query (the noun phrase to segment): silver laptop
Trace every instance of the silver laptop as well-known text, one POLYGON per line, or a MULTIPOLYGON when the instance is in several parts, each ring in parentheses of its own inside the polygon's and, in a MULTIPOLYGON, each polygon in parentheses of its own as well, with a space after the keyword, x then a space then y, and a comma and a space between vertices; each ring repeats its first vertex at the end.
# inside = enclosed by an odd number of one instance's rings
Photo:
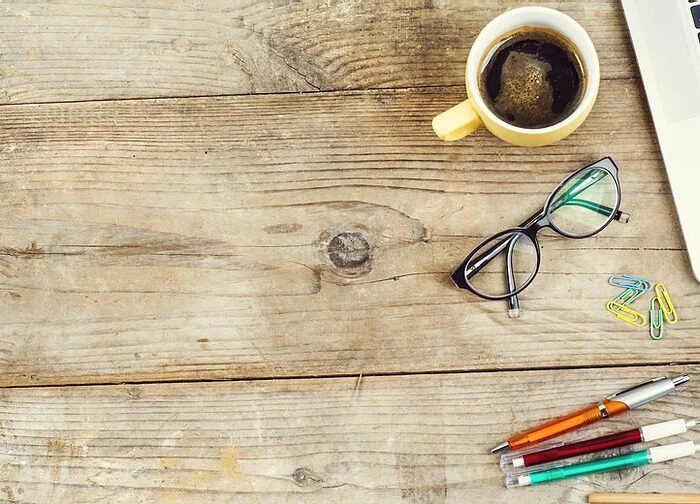
POLYGON ((700 282, 700 0, 622 0, 623 7, 655 126, 676 207, 695 277, 700 282))

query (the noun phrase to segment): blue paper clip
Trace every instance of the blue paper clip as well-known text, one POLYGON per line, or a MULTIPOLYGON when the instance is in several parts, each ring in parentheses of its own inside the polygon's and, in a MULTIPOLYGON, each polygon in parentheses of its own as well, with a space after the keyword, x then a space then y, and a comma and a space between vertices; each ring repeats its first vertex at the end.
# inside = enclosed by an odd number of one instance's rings
POLYGON ((608 280, 609 284, 616 287, 620 287, 626 289, 632 289, 643 292, 651 291, 652 285, 650 281, 628 275, 613 275, 608 280))

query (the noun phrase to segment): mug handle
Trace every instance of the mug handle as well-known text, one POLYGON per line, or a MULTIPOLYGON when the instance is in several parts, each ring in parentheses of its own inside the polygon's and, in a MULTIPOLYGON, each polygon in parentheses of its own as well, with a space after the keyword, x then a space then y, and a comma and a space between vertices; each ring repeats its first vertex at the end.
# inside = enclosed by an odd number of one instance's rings
POLYGON ((460 139, 470 134, 483 125, 482 121, 473 106, 469 98, 433 118, 432 122, 432 126, 437 136, 446 141, 452 141, 460 139))

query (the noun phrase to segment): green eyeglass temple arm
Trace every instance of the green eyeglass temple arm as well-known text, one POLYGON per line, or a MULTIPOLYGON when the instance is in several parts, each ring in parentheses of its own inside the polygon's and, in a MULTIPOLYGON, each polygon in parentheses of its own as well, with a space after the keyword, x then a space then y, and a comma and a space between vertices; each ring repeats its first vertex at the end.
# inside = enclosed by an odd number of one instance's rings
MULTIPOLYGON (((569 205, 582 207, 608 217, 613 212, 613 208, 587 200, 575 198, 577 199, 572 199, 557 207, 569 205)), ((617 209, 612 219, 625 223, 629 220, 629 215, 617 209)))

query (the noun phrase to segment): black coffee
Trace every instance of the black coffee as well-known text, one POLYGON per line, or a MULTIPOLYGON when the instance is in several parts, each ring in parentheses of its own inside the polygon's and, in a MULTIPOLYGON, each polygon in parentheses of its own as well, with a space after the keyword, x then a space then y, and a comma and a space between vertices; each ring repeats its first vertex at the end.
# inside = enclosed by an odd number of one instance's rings
POLYGON ((585 84, 581 61, 572 43, 559 34, 543 28, 533 27, 524 27, 503 38, 492 48, 480 78, 481 93, 488 105, 497 116, 513 125, 526 128, 542 128, 561 122, 576 109, 580 102, 585 84))

